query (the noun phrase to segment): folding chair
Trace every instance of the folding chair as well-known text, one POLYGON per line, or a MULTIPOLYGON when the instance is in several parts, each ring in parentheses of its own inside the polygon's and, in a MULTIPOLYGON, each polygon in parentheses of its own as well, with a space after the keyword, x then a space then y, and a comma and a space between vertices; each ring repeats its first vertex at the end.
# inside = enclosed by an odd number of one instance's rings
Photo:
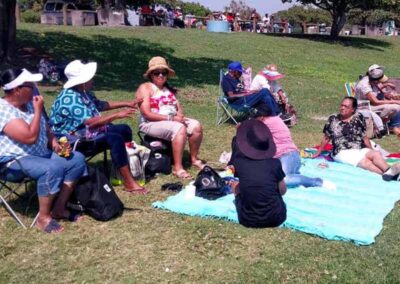
MULTIPOLYGON (((238 124, 238 120, 243 119, 250 114, 251 107, 246 104, 246 100, 242 106, 237 106, 228 102, 228 98, 224 94, 222 88, 222 80, 225 73, 221 68, 219 76, 219 88, 217 102, 217 106, 216 125, 219 125, 231 120, 237 125, 238 124)), ((245 100, 245 96, 244 97, 245 100)))
MULTIPOLYGON (((371 107, 370 102, 369 100, 364 100, 358 99, 356 95, 356 88, 355 90, 356 83, 354 82, 346 82, 344 86, 348 97, 352 97, 357 98, 357 99, 358 105, 357 107, 360 112, 365 114, 368 117, 372 117, 371 113, 373 113, 379 116, 380 111, 373 111, 371 107)), ((388 121, 385 123, 387 131, 387 135, 391 134, 390 133, 389 128, 389 123, 388 121)), ((379 118, 374 118, 377 119, 379 118)))
POLYGON ((108 162, 107 155, 108 145, 105 140, 103 134, 100 134, 94 138, 89 139, 87 138, 81 138, 77 136, 68 134, 64 134, 53 132, 54 135, 58 138, 65 136, 68 140, 72 147, 73 151, 78 151, 82 153, 86 158, 86 162, 90 161, 93 158, 98 154, 103 153, 103 168, 106 176, 110 179, 110 174, 108 170, 108 162))
MULTIPOLYGON (((7 200, 13 195, 19 198, 24 198, 20 192, 20 188, 24 185, 26 195, 28 192, 28 183, 35 182, 33 179, 29 178, 24 169, 20 163, 18 159, 13 162, 19 163, 23 173, 19 174, 13 173, 8 170, 8 163, 2 163, 0 166, 0 204, 4 204, 7 210, 16 220, 23 228, 28 228, 21 220, 16 213, 7 200)), ((29 195, 27 205, 25 209, 25 214, 27 214, 31 202, 33 198, 37 195, 35 191, 29 195)), ((39 214, 38 213, 29 227, 33 227, 36 222, 37 218, 39 214)))

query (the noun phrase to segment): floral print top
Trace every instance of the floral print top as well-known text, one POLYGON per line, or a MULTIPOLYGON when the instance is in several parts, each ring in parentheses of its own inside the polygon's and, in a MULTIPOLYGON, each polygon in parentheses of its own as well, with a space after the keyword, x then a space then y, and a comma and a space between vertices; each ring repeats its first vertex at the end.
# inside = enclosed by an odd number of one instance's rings
MULTIPOLYGON (((150 98, 150 108, 151 112, 160 114, 165 115, 176 115, 177 111, 177 105, 178 101, 176 98, 175 94, 167 88, 160 89, 152 83, 153 94, 150 98)), ((143 116, 141 115, 140 119, 140 123, 147 122, 143 116)))
POLYGON ((332 142, 333 148, 333 156, 337 155, 341 150, 354 149, 360 149, 365 148, 363 139, 366 135, 366 123, 362 114, 360 113, 355 113, 349 122, 342 121, 340 118, 340 114, 332 115, 329 117, 324 127, 323 132, 332 142))

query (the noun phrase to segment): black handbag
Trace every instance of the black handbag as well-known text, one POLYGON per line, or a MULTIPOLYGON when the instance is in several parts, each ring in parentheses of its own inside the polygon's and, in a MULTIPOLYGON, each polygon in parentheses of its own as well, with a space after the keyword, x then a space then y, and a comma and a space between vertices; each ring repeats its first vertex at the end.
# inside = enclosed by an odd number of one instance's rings
POLYGON ((74 195, 76 199, 86 213, 95 219, 101 221, 107 221, 122 214, 124 208, 123 204, 115 192, 107 177, 97 168, 88 167, 88 175, 81 178, 78 182, 74 191, 74 195))
POLYGON ((214 169, 206 165, 198 174, 194 184, 196 188, 195 195, 209 200, 214 200, 223 196, 227 195, 230 191, 229 186, 227 186, 225 182, 214 169))

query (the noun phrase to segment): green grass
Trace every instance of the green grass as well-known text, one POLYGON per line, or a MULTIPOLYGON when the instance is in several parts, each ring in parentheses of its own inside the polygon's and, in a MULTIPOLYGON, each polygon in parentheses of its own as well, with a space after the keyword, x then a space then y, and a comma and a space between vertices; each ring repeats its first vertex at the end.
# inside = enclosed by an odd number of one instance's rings
MULTIPOLYGON (((106 223, 97 222, 88 217, 78 224, 64 223, 66 231, 59 235, 47 235, 37 231, 20 229, 4 209, 0 209, 0 283, 36 283, 63 282, 67 283, 108 282, 136 283, 149 282, 299 282, 362 282, 396 283, 400 281, 398 265, 400 257, 400 212, 398 204, 385 220, 383 231, 372 246, 362 247, 349 243, 329 241, 310 235, 286 229, 251 230, 239 225, 219 220, 188 217, 152 208, 150 203, 167 198, 170 194, 160 191, 160 184, 177 180, 171 176, 161 176, 147 184, 152 193, 144 197, 130 196, 116 189, 126 206, 141 209, 137 211, 126 211, 122 217, 106 223)), ((205 133, 201 157, 215 165, 221 152, 230 149, 230 141, 236 129, 231 123, 215 127, 215 100, 218 94, 218 71, 233 59, 252 66, 255 72, 268 63, 276 63, 287 76, 281 81, 299 112, 300 122, 291 130, 298 147, 312 146, 319 142, 324 121, 320 119, 336 111, 344 92, 345 81, 353 81, 373 63, 383 64, 390 76, 400 75, 399 53, 400 45, 399 39, 377 38, 351 38, 333 44, 322 38, 299 38, 266 36, 247 33, 227 34, 215 34, 194 30, 177 30, 157 28, 79 28, 24 25, 18 29, 18 43, 34 53, 33 57, 21 57, 28 52, 19 50, 18 64, 25 62, 33 65, 38 57, 48 53, 59 61, 86 58, 97 61, 99 65, 96 81, 96 94, 101 98, 112 100, 131 99, 145 72, 148 60, 155 55, 166 56, 178 75, 171 83, 180 89, 179 95, 188 116, 199 119, 204 125, 205 133)), ((41 87, 49 108, 61 86, 41 87)), ((378 141, 390 151, 398 151, 399 141, 392 136, 378 141)), ((136 121, 125 121, 137 130, 136 121)), ((189 169, 192 174, 196 175, 196 169, 189 169)))

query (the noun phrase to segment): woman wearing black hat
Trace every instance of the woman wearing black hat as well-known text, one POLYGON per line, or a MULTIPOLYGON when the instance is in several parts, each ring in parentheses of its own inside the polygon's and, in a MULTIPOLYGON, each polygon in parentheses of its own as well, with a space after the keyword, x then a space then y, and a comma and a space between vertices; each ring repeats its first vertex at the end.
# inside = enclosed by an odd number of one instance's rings
POLYGON ((232 158, 230 162, 235 168, 235 174, 239 179, 240 183, 234 185, 235 189, 235 203, 238 215, 239 223, 247 227, 254 227, 258 228, 267 227, 275 227, 281 225, 286 219, 286 207, 282 197, 286 191, 286 186, 284 180, 285 175, 282 169, 281 162, 277 159, 273 158, 276 148, 270 131, 263 123, 257 120, 249 120, 242 123, 238 129, 237 134, 232 143, 232 158))

